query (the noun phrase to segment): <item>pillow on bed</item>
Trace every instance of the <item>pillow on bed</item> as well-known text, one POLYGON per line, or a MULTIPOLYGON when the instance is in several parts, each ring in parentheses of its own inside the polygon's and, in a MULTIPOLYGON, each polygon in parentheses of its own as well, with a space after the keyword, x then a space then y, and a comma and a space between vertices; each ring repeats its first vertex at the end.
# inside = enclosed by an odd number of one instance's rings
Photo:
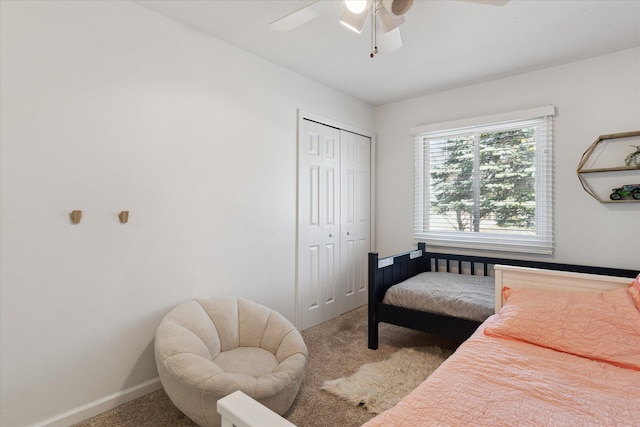
POLYGON ((640 274, 639 274, 629 287, 627 290, 631 298, 634 302, 638 310, 640 310, 640 274))
POLYGON ((640 371, 640 314, 625 287, 603 293, 587 292, 569 293, 549 290, 524 288, 512 289, 505 287, 503 291, 506 302, 495 319, 485 329, 485 335, 522 341, 564 352, 640 371))

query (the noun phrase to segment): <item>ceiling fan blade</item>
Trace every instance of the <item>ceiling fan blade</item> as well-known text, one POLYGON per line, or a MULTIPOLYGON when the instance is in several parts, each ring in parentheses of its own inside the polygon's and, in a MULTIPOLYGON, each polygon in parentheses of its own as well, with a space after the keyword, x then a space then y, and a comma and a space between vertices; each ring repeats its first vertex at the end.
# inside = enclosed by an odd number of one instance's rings
POLYGON ((399 26, 398 27, 390 31, 377 34, 377 39, 378 51, 381 53, 387 53, 392 52, 401 48, 402 46, 402 40, 399 26))
POLYGON ((277 31, 286 32, 298 27, 314 19, 327 12, 336 6, 335 2, 324 1, 316 0, 316 1, 281 18, 275 21, 270 24, 271 28, 277 31))

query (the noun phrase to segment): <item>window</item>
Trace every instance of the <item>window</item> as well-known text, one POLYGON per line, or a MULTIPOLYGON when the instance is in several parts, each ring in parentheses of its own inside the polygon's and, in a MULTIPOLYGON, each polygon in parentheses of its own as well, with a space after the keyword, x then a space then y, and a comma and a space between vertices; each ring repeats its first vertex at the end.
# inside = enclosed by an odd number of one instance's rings
POLYGON ((553 250, 552 201, 552 121, 554 106, 441 124, 423 126, 412 130, 415 140, 415 220, 414 237, 431 245, 519 252, 550 254, 553 250))

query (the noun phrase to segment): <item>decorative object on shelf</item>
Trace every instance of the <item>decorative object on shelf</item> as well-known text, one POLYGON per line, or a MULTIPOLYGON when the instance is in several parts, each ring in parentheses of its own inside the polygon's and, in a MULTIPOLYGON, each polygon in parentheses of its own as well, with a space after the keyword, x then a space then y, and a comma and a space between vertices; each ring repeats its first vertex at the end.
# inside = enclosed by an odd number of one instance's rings
POLYGON ((625 159, 625 165, 629 167, 633 167, 638 168, 640 169, 640 145, 632 146, 634 145, 630 146, 636 149, 634 151, 628 155, 625 159))
POLYGON ((82 218, 82 210, 74 210, 70 213, 70 217, 72 224, 79 224, 82 218))
POLYGON ((640 184, 628 184, 630 179, 640 179, 640 144, 634 144, 640 141, 640 130, 614 134, 602 135, 595 140, 583 154, 577 169, 577 173, 584 190, 597 200, 604 203, 640 202, 640 184), (628 154, 620 144, 612 144, 622 142, 634 142, 630 146, 636 150, 628 154), (595 185, 596 177, 602 178, 598 189, 595 185), (604 166, 595 166, 602 162, 604 166))
POLYGON ((620 200, 624 198, 631 198, 636 200, 640 200, 640 184, 628 184, 618 188, 612 189, 612 193, 610 195, 610 200, 620 200))

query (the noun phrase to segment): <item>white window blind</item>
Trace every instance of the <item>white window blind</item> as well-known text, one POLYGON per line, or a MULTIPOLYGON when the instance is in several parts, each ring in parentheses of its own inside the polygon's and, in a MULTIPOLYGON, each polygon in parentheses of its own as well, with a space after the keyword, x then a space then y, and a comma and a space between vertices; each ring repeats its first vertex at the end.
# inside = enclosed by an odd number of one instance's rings
POLYGON ((552 140, 553 136, 552 122, 554 113, 553 105, 539 108, 420 127, 411 130, 415 140, 415 180, 414 237, 433 246, 441 246, 548 254, 553 252, 552 140))

